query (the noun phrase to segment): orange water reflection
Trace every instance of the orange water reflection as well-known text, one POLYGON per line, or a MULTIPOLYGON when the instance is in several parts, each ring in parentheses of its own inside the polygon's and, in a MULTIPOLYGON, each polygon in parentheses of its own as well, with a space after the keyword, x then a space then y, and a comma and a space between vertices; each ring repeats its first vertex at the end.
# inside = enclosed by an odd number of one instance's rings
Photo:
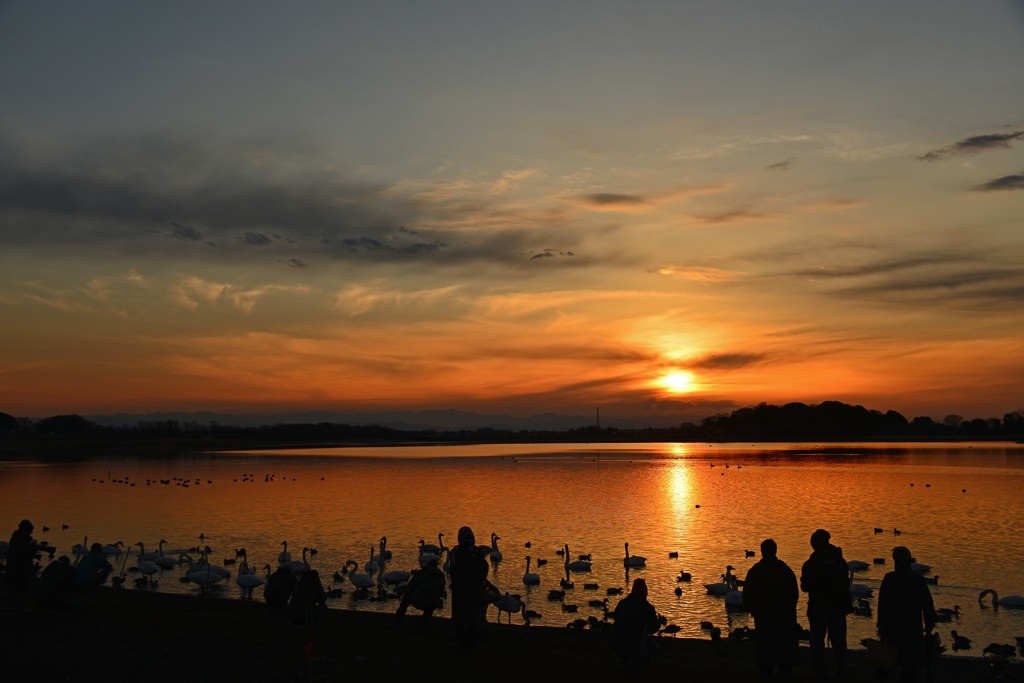
MULTIPOLYGON (((0 517, 11 531, 22 517, 33 519, 41 537, 66 552, 85 537, 102 543, 143 541, 152 550, 163 537, 174 549, 211 544, 214 562, 233 557, 235 548, 247 547, 251 565, 273 564, 284 540, 297 557, 305 545, 319 550, 310 562, 328 578, 350 558, 362 565, 380 536, 387 536, 394 556, 390 569, 415 567, 418 541, 436 542, 439 532, 452 545, 459 525, 471 524, 482 543, 496 532, 506 560, 492 568, 492 580, 504 590, 523 593, 549 626, 559 624, 544 596, 565 573, 556 550, 569 543, 572 554, 592 554, 594 571, 576 580, 626 588, 632 576, 646 578, 656 607, 689 635, 700 636, 699 622, 705 618, 723 625, 744 625, 746 616, 726 614, 721 599, 705 595, 702 583, 716 581, 729 563, 741 577, 756 559, 744 556, 769 535, 778 541, 781 557, 797 571, 809 551, 807 540, 814 527, 825 526, 850 559, 885 557, 896 542, 890 529, 901 528, 900 541, 943 577, 933 589, 938 606, 975 604, 978 590, 992 586, 1003 594, 1024 592, 1024 544, 1018 542, 1024 462, 1020 445, 971 449, 958 446, 917 450, 904 445, 865 450, 858 445, 801 446, 800 452, 715 444, 526 445, 345 450, 348 458, 328 454, 258 452, 180 457, 112 458, 84 462, 65 459, 0 462, 0 517), (539 588, 522 586, 526 554, 547 560, 539 588), (627 541, 633 554, 647 557, 646 568, 626 572, 622 562, 627 541), (674 593, 680 569, 695 577, 678 598, 674 593)), ((977 639, 1004 640, 1024 630, 1024 613, 967 611, 959 625, 977 639)), ((169 571, 160 581, 161 591, 193 591, 169 571)), ((355 603, 348 592, 336 606, 363 609, 392 609, 387 603, 355 603)), ((851 640, 871 634, 870 619, 851 620, 851 640)), ((857 579, 876 587, 886 567, 872 567, 857 579)), ((572 599, 584 605, 593 595, 578 589, 572 599)), ((235 598, 242 592, 231 582, 221 593, 235 598)))

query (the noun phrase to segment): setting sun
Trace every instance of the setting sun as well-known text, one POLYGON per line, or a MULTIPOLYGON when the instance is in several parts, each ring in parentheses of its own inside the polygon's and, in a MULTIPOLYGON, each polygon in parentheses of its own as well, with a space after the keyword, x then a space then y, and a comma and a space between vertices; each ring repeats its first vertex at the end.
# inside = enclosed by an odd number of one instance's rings
POLYGON ((687 372, 677 371, 664 375, 660 381, 660 385, 664 387, 672 393, 686 393, 694 390, 694 379, 693 375, 687 372))

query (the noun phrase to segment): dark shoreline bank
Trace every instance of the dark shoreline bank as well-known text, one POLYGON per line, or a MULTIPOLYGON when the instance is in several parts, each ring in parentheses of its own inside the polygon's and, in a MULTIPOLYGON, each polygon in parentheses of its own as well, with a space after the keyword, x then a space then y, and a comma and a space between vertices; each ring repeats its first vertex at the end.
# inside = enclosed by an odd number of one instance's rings
MULTIPOLYGON (((313 659, 306 661, 306 631, 271 610, 259 599, 253 602, 122 589, 101 589, 76 596, 78 608, 67 613, 36 611, 20 616, 0 615, 0 681, 24 681, 235 681, 279 683, 381 679, 397 681, 439 677, 455 681, 541 681, 570 679, 588 681, 679 680, 724 683, 759 680, 753 642, 660 637, 661 651, 648 665, 641 680, 627 673, 606 646, 606 634, 588 630, 495 623, 493 613, 477 650, 466 653, 456 648, 448 620, 438 618, 425 629, 418 613, 396 623, 393 614, 333 609, 313 631, 313 659)), ((986 661, 979 657, 941 656, 934 664, 934 683, 968 683, 993 680, 986 661)), ((872 681, 861 650, 853 650, 849 681, 872 681)), ((807 647, 802 648, 803 669, 785 681, 810 681, 807 647)))

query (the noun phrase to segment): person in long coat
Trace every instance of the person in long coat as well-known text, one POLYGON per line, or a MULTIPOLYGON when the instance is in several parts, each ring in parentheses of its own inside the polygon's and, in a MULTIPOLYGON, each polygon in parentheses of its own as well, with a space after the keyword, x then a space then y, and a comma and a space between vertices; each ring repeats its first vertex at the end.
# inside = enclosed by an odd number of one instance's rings
POLYGON ((795 573, 786 563, 777 557, 777 543, 770 538, 763 541, 760 546, 762 558, 752 566, 746 575, 742 591, 744 606, 755 620, 755 638, 758 666, 763 674, 770 675, 777 665, 780 672, 788 674, 799 661, 799 627, 797 623, 797 605, 799 590, 795 573))
POLYGON ((838 675, 845 676, 847 667, 847 616, 852 612, 851 579, 849 569, 841 548, 830 543, 830 533, 823 529, 818 529, 811 536, 812 554, 803 565, 800 580, 800 589, 808 594, 807 609, 810 635, 809 648, 815 673, 819 678, 826 675, 825 651, 826 636, 831 645, 838 675))
POLYGON ((888 645, 897 649, 897 661, 901 669, 901 681, 914 681, 918 670, 927 665, 926 638, 936 624, 936 614, 932 597, 925 578, 912 570, 912 555, 907 547, 899 546, 892 551, 895 569, 885 575, 880 587, 877 611, 877 628, 880 639, 888 645))
POLYGON ((474 533, 470 527, 464 526, 458 531, 458 545, 452 550, 450 558, 451 600, 452 620, 459 646, 463 648, 474 648, 483 611, 486 606, 484 599, 484 592, 489 568, 483 553, 476 546, 474 533))

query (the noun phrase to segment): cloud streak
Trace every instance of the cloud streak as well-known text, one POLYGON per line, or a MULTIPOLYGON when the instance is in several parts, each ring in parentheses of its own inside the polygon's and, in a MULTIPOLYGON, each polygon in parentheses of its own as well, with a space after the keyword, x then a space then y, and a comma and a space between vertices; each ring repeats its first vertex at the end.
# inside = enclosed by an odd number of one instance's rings
POLYGON ((977 191, 984 192, 1014 190, 1024 190, 1024 173, 1019 174, 1013 174, 994 179, 973 188, 977 191))
POLYGON ((969 137, 947 146, 931 151, 917 158, 922 161, 932 162, 939 161, 952 157, 973 155, 984 152, 1005 149, 1010 149, 1010 142, 1024 139, 1024 129, 1008 133, 983 134, 969 137))

